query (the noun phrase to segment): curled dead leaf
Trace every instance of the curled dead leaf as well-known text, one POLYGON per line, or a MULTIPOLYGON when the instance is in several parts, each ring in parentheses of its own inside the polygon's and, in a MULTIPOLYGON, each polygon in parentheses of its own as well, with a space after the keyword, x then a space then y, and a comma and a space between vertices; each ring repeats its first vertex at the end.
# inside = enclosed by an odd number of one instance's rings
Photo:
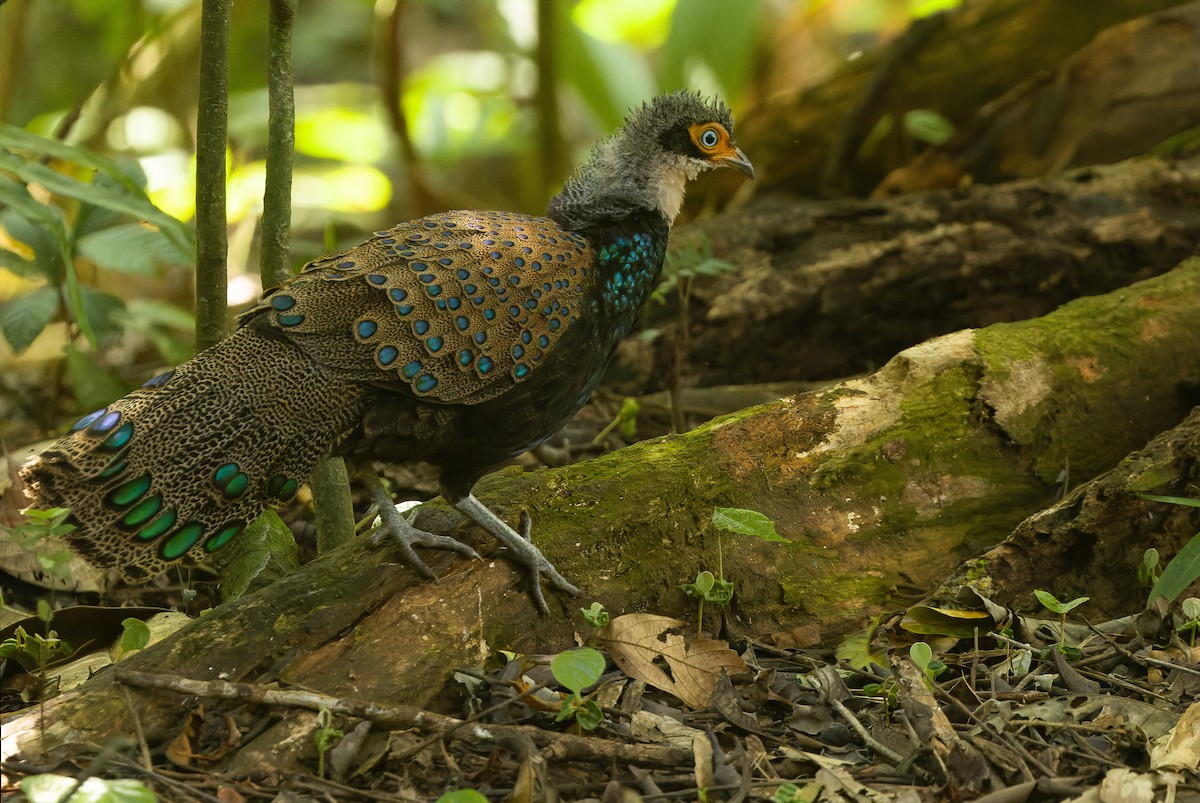
POLYGON ((706 708, 724 669, 731 675, 750 671, 743 660, 723 641, 708 639, 693 639, 689 642, 679 631, 686 626, 686 622, 660 615, 639 613, 619 616, 598 632, 598 636, 618 667, 627 674, 674 695, 691 708, 706 708))

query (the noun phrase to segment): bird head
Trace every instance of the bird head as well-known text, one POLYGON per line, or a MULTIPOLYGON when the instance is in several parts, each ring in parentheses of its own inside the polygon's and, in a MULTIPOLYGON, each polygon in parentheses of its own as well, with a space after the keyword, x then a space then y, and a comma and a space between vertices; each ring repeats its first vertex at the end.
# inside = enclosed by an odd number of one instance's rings
POLYGON ((752 164, 733 140, 733 122, 729 109, 720 100, 707 100, 697 93, 679 91, 656 97, 630 115, 619 137, 628 145, 635 147, 640 143, 650 162, 674 163, 694 174, 715 167, 731 167, 739 170, 749 178, 754 180, 755 174, 752 164))
POLYGON ((590 158, 551 202, 550 213, 573 228, 607 218, 619 217, 640 208, 660 211, 670 224, 682 205, 686 183, 702 172, 719 167, 735 168, 753 180, 755 168, 734 141, 732 115, 721 101, 704 99, 699 93, 682 90, 656 97, 631 112, 621 130, 595 147, 590 158))

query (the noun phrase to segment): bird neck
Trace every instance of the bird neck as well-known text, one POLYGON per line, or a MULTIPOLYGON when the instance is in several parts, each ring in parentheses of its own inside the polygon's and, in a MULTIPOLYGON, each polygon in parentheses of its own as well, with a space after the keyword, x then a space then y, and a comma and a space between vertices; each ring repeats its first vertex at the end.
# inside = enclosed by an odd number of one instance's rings
POLYGON ((670 227, 680 210, 687 181, 695 177, 701 168, 681 156, 670 155, 657 148, 638 147, 628 136, 618 135, 597 145, 587 162, 568 179, 559 193, 550 200, 548 215, 565 228, 581 231, 646 210, 659 213, 670 227))
POLYGON ((658 211, 644 209, 586 230, 585 235, 596 253, 596 269, 595 294, 591 302, 594 311, 609 324, 614 344, 626 335, 637 322, 642 307, 658 283, 667 247, 669 228, 666 218, 658 211))

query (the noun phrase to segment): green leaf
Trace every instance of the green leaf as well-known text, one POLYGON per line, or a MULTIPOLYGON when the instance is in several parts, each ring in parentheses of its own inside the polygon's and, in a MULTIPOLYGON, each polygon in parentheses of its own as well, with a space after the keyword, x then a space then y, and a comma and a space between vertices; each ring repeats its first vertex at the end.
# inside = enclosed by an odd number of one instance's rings
POLYGON ((140 191, 141 187, 134 176, 116 162, 93 151, 83 147, 66 143, 60 140, 41 136, 12 125, 0 123, 0 147, 24 151, 40 157, 48 157, 77 164, 97 170, 108 175, 121 182, 131 192, 140 191))
POLYGON ((122 633, 119 644, 120 652, 125 655, 143 648, 148 644, 151 634, 149 626, 141 619, 131 617, 122 620, 122 633))
POLYGON ((299 567, 298 550, 293 534, 274 509, 267 509, 227 546, 220 552, 228 561, 222 573, 221 587, 223 596, 226 601, 238 598, 251 588, 251 584, 257 580, 262 583, 283 576, 299 567))
POLYGON ((910 646, 909 653, 911 660, 919 667, 923 670, 929 666, 932 659, 932 648, 925 642, 919 641, 914 643, 910 646))
POLYGON ((476 790, 469 788, 465 788, 451 791, 444 794, 438 798, 437 803, 489 803, 488 798, 476 790))
POLYGON ((1055 613, 1064 614, 1077 607, 1090 599, 1090 597, 1079 597, 1067 602, 1060 601, 1051 593, 1041 590, 1035 590, 1034 594, 1042 605, 1055 613))
POLYGON ((1149 495, 1143 493, 1140 497, 1147 500, 1186 506, 1200 508, 1200 499, 1196 498, 1169 496, 1149 495))
POLYGON ((581 608, 580 612, 589 625, 596 628, 603 628, 609 623, 610 616, 601 603, 597 602, 593 602, 589 608, 581 608))
POLYGON ((1175 599, 1200 576, 1200 532, 1190 539, 1166 565, 1160 577, 1151 590, 1148 597, 1147 606, 1158 597, 1165 597, 1168 603, 1175 599))
POLYGON ((36 261, 25 259, 15 252, 7 249, 0 249, 0 267, 26 279, 31 280, 44 277, 44 273, 40 270, 36 261))
POLYGON ((29 347, 40 333, 53 321, 58 310, 59 298, 56 288, 49 286, 43 286, 0 303, 0 330, 14 352, 19 354, 29 347))
POLYGON ((578 695, 581 691, 597 682, 603 672, 605 665, 605 658, 600 652, 592 648, 584 647, 559 653, 551 662, 551 672, 558 683, 578 695))
POLYGON ((67 348, 66 359, 67 379, 80 410, 90 410, 97 409, 124 395, 128 390, 125 384, 118 378, 98 365, 92 352, 84 352, 72 345, 67 348))
POLYGON ((162 265, 189 266, 194 252, 181 251, 176 242, 159 231, 138 223, 129 223, 101 229, 79 238, 76 242, 76 253, 101 267, 115 272, 151 276, 160 275, 162 265))
POLYGON ((177 364, 185 361, 192 356, 192 348, 195 319, 190 312, 167 302, 153 299, 132 299, 117 318, 118 324, 127 331, 139 334, 151 342, 167 362, 177 364))
POLYGON ((1061 608, 1061 604, 1057 598, 1052 594, 1048 592, 1039 589, 1034 591, 1035 596, 1043 606, 1052 611, 1062 613, 1061 608))
POLYGON ((784 538, 777 533, 771 519, 759 512, 748 509, 715 507, 712 516, 712 523, 716 528, 738 534, 755 536, 765 541, 789 543, 788 539, 784 538))
POLYGON ((84 182, 59 172, 48 166, 35 161, 26 161, 9 152, 0 151, 0 168, 7 170, 26 183, 36 182, 55 194, 111 210, 126 213, 140 220, 146 220, 158 226, 166 236, 171 237, 179 250, 185 252, 195 247, 189 230, 182 222, 156 208, 140 189, 132 188, 125 184, 107 185, 102 182, 84 182))
POLYGON ((937 112, 927 109, 916 109, 905 114, 903 120, 904 131, 914 138, 935 145, 940 145, 948 141, 955 131, 954 125, 946 118, 937 112))
POLYGON ((601 724, 605 718, 602 710, 597 702, 589 699, 584 702, 583 705, 575 709, 574 715, 575 720, 583 730, 593 730, 601 724))
MULTIPOLYGON (((6 207, 18 216, 29 222, 36 231, 50 235, 59 249, 65 249, 68 241, 66 229, 61 213, 55 208, 39 202, 32 197, 25 186, 4 175, 0 175, 0 204, 6 207)), ((20 233, 12 232, 14 236, 25 242, 29 242, 20 233)))
POLYGON ((572 20, 570 3, 552 3, 557 12, 558 50, 558 73, 562 80, 579 91, 579 96, 589 104, 604 130, 612 130, 620 126, 628 110, 655 94, 655 82, 646 61, 628 46, 601 41, 581 31, 572 20))
POLYGON ((119 322, 120 316, 125 307, 125 302, 113 295, 85 284, 79 286, 81 304, 88 320, 91 324, 99 343, 110 342, 122 334, 122 329, 119 322))

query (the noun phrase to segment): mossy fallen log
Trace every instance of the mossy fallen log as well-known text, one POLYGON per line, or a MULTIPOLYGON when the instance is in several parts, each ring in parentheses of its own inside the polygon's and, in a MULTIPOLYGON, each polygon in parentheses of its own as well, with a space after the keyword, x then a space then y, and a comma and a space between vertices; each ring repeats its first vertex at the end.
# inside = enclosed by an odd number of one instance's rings
MULTIPOLYGON (((523 507, 533 515, 535 539, 553 561, 585 590, 584 600, 553 596, 551 616, 539 619, 523 590, 520 575, 501 560, 468 563, 451 554, 431 553, 428 562, 443 578, 431 584, 395 564, 396 551, 359 541, 337 550, 258 592, 215 609, 164 641, 128 659, 130 669, 208 679, 295 684, 340 697, 419 706, 432 705, 454 667, 476 664, 497 648, 541 653, 569 647, 584 627, 576 609, 594 598, 616 613, 643 609, 688 618, 694 607, 678 586, 719 565, 736 590, 726 632, 790 646, 838 636, 891 605, 898 585, 932 588, 962 560, 1003 539, 1021 519, 1052 502, 1069 466, 1070 483, 1082 482, 1111 468, 1157 433, 1179 424, 1197 402, 1195 381, 1200 368, 1200 260, 1191 260, 1162 276, 1101 296, 1076 301, 1040 319, 954 333, 907 350, 867 378, 728 415, 684 435, 648 441, 587 463, 531 473, 501 471, 478 485, 479 496, 513 519, 523 507), (750 507, 771 517, 789 545, 724 535, 721 559, 707 524, 714 506, 750 507)), ((133 713, 106 671, 84 685, 4 724, 4 753, 34 752, 68 741, 102 743, 119 733, 133 734, 133 713)), ((131 698, 147 740, 159 742, 175 728, 188 703, 162 693, 137 693, 131 698)), ((436 529, 461 523, 448 507, 428 505, 420 524, 436 529)))

